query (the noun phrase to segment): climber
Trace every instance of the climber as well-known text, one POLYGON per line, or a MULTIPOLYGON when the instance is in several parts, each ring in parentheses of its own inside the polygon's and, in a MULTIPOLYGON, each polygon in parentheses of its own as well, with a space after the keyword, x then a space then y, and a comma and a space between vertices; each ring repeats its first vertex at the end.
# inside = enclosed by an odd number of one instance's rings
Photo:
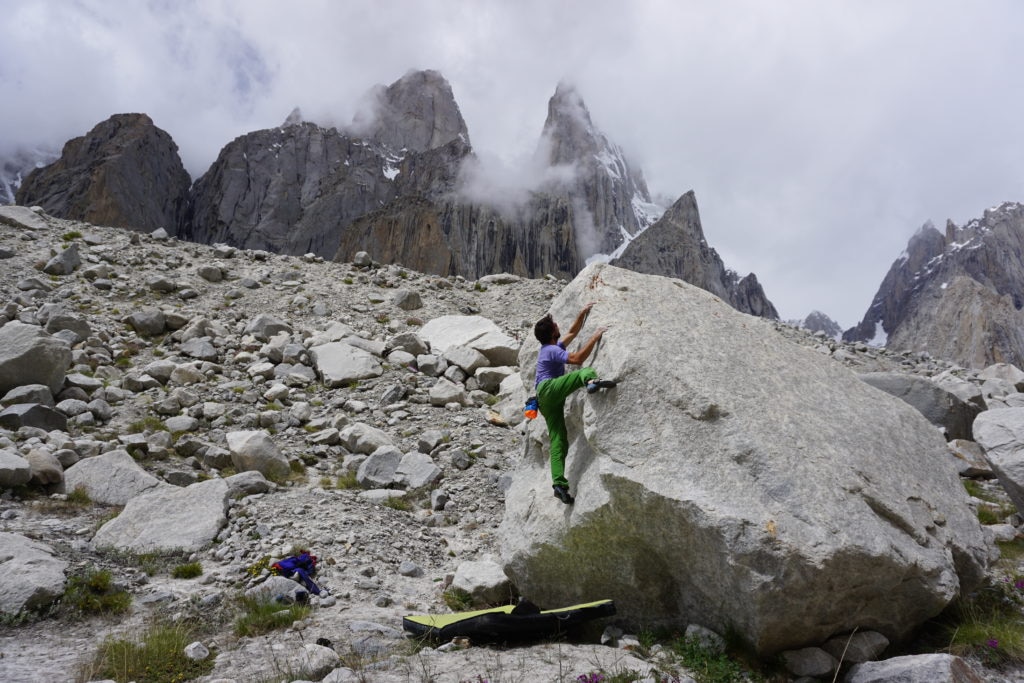
POLYGON ((598 328, 579 350, 571 353, 565 348, 575 339, 594 304, 590 303, 583 307, 567 333, 560 337, 559 327, 549 314, 536 323, 534 329, 535 336, 542 345, 537 361, 536 378, 536 392, 540 411, 545 420, 550 438, 550 461, 554 495, 565 504, 571 504, 575 501, 570 493, 564 471, 568 445, 568 437, 564 414, 564 404, 569 395, 585 385, 589 394, 615 386, 615 381, 598 379, 596 371, 591 366, 566 373, 565 364, 579 365, 587 359, 607 329, 603 326, 598 328))

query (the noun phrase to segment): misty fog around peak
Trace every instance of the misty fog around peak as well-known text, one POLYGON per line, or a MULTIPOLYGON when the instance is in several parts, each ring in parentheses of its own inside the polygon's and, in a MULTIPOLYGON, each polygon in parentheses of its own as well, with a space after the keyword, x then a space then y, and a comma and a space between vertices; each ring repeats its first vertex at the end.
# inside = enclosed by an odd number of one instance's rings
POLYGON ((506 218, 516 218, 529 201, 532 193, 571 188, 576 182, 578 171, 575 164, 550 164, 551 139, 546 135, 542 135, 534 151, 511 158, 504 158, 487 152, 477 153, 466 158, 461 166, 458 180, 457 195, 459 199, 493 208, 506 218))

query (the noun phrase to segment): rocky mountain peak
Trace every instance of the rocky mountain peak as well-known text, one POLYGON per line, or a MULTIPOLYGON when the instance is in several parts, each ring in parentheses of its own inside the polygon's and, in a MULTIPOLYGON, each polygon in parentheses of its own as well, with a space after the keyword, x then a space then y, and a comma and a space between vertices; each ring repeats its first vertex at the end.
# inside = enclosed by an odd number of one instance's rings
POLYGON ((548 112, 541 138, 541 153, 547 155, 549 165, 573 167, 573 180, 569 183, 571 192, 581 198, 576 224, 577 236, 583 259, 598 254, 611 254, 652 224, 661 215, 661 208, 653 205, 643 174, 628 161, 624 152, 594 125, 581 95, 572 84, 562 81, 549 101, 548 112))
POLYGON ((972 367, 998 362, 1024 363, 1024 336, 1019 331, 1024 325, 1024 215, 1024 205, 1008 202, 984 211, 984 215, 960 227, 948 220, 942 233, 929 220, 912 236, 905 251, 891 266, 861 323, 843 334, 846 341, 883 341, 894 349, 922 351, 972 367))
POLYGON ((60 158, 51 165, 34 170, 23 182, 16 195, 18 204, 42 206, 50 215, 72 217, 97 224, 141 230, 153 230, 164 226, 170 232, 176 228, 183 213, 191 180, 181 162, 176 145, 169 134, 156 126, 148 115, 139 113, 115 114, 97 125, 84 136, 72 139, 65 144, 60 158))
POLYGON ((753 274, 740 279, 736 273, 726 268, 717 251, 709 246, 702 229, 695 193, 691 190, 680 197, 657 221, 629 243, 618 258, 611 261, 613 265, 643 273, 678 278, 712 293, 742 312, 777 320, 778 314, 753 274))
POLYGON ((559 83, 554 94, 549 100, 547 117, 543 130, 543 136, 550 141, 550 153, 549 160, 552 165, 576 163, 588 155, 596 155, 611 145, 606 137, 594 128, 589 111, 575 86, 564 81, 559 83))
POLYGON ((831 338, 836 339, 841 338, 843 330, 837 322, 821 311, 814 310, 801 321, 797 321, 797 326, 812 332, 820 332, 831 338))
POLYGON ((469 133, 449 83, 439 72, 432 70, 411 70, 389 86, 376 85, 366 96, 363 106, 354 119, 351 130, 355 136, 374 141, 396 152, 403 150, 422 152, 440 147, 460 138, 468 145, 469 133))

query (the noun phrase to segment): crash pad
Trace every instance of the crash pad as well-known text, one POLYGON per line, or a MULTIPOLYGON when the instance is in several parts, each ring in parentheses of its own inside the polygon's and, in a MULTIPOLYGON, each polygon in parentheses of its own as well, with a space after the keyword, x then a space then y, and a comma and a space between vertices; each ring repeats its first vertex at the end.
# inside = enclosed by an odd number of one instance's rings
POLYGON ((414 635, 440 641, 446 641, 456 637, 468 637, 475 642, 541 639, 548 638, 562 634, 572 627, 593 619, 615 615, 616 611, 612 600, 604 600, 555 609, 542 610, 525 599, 516 605, 507 605, 483 610, 435 615, 416 615, 403 617, 403 628, 414 635))

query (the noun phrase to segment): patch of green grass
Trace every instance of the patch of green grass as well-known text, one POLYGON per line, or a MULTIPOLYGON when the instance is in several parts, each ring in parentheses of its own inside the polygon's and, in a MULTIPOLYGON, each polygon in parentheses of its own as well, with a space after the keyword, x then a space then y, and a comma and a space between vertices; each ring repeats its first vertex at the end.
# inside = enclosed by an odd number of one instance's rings
POLYGON ((166 557, 159 553, 151 552, 149 553, 141 553, 136 555, 136 561, 139 568, 148 576, 155 576, 162 568, 166 566, 166 557))
POLYGON ((83 236, 82 233, 76 230, 72 230, 61 235, 61 239, 68 242, 72 240, 80 238, 83 236))
POLYGON ((1015 566, 1020 561, 1024 558, 1024 539, 1017 538, 1011 541, 1001 542, 997 542, 1001 555, 1002 560, 1011 563, 1015 566))
POLYGON ((241 637, 260 635, 277 629, 289 627, 292 623, 307 617, 311 610, 309 606, 300 604, 284 605, 271 601, 248 597, 241 597, 239 603, 241 610, 241 615, 235 620, 234 629, 235 634, 241 637))
POLYGON ((991 666, 1005 663, 1024 664, 1024 575, 1014 573, 993 581, 981 589, 957 602, 948 612, 944 629, 948 637, 949 651, 959 656, 975 655, 991 666))
POLYGON ((455 612, 464 611, 468 609, 472 606, 472 598, 471 594, 464 590, 457 588, 451 588, 443 592, 442 596, 446 605, 455 612))
POLYGON ((84 487, 80 485, 62 497, 42 497, 40 491, 26 487, 14 487, 11 492, 22 500, 31 501, 34 508, 38 511, 46 514, 59 515, 72 515, 77 514, 83 510, 92 506, 92 501, 84 487))
POLYGON ((386 507, 400 511, 408 512, 412 510, 412 504, 403 497, 388 497, 382 504, 386 507))
POLYGON ((1000 524, 1006 519, 1001 510, 992 508, 992 507, 979 505, 977 509, 977 517, 980 523, 984 525, 1000 524))
POLYGON ((113 585, 112 576, 109 570, 90 568, 80 575, 74 575, 69 578, 65 592, 61 602, 61 610, 80 616, 91 616, 101 614, 119 614, 127 611, 131 604, 131 596, 124 590, 113 585))
POLYGON ((671 645, 671 649, 680 659, 683 665, 698 683, 737 683, 753 680, 761 680, 757 675, 749 671, 726 653, 717 652, 704 647, 698 639, 683 637, 675 640, 671 645))
POLYGON ((145 681, 149 683, 180 683, 194 679, 209 673, 214 667, 214 657, 198 661, 191 660, 184 653, 185 647, 195 640, 195 632, 185 624, 157 623, 147 628, 137 640, 130 640, 109 638, 103 642, 95 658, 93 679, 107 678, 119 681, 145 681))
POLYGON ((355 471, 348 471, 338 476, 336 486, 339 489, 355 489, 360 488, 355 471))
POLYGON ((147 431, 169 431, 161 419, 151 416, 148 416, 130 423, 127 428, 127 433, 143 433, 147 431))
POLYGON ((991 502, 995 502, 990 494, 988 494, 976 480, 970 479, 962 479, 963 486, 968 493, 973 497, 991 502))
POLYGON ((200 562, 196 561, 177 565, 172 570, 170 575, 174 578, 191 579, 202 575, 203 572, 202 567, 200 562))
POLYGON ((342 282, 347 285, 351 285, 354 284, 354 280, 350 277, 347 277, 343 278, 342 282))

